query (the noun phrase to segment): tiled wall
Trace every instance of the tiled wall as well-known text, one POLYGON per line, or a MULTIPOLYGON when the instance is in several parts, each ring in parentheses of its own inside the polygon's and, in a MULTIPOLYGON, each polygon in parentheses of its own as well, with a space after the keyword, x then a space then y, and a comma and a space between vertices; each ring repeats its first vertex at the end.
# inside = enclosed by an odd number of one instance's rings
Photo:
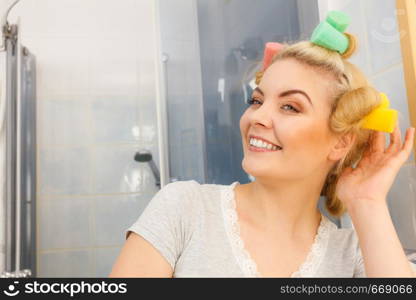
MULTIPOLYGON (((402 135, 404 139, 406 129, 411 126, 409 116, 406 93, 400 44, 400 39, 404 33, 398 31, 397 12, 395 5, 396 0, 367 0, 363 1, 349 0, 325 0, 319 2, 322 10, 342 10, 351 16, 351 24, 346 31, 358 36, 359 49, 355 55, 351 57, 351 61, 361 68, 369 78, 371 83, 379 90, 387 94, 391 102, 391 106, 399 111, 399 121, 402 135)), ((416 167, 413 151, 407 162, 401 169, 388 195, 389 208, 395 225, 404 248, 416 250, 416 167)), ((390 140, 386 138, 386 145, 390 140)))
POLYGON ((124 242, 124 232, 136 219, 157 190, 149 167, 134 161, 134 154, 140 148, 150 148, 158 164, 155 92, 155 61, 154 0, 125 0, 121 1, 103 0, 24 0, 15 6, 9 18, 11 22, 20 17, 23 44, 37 57, 38 137, 38 200, 37 217, 38 276, 55 277, 107 276, 124 242))

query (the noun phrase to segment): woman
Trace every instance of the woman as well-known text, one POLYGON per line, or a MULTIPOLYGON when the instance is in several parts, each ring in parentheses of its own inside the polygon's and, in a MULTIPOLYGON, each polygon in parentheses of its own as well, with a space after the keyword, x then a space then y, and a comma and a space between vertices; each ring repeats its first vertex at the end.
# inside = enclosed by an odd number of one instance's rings
POLYGON ((246 185, 235 182, 230 185, 200 184, 193 180, 169 183, 156 194, 136 223, 129 228, 126 242, 109 277, 335 277, 415 277, 416 266, 407 260, 389 214, 386 197, 396 175, 411 153, 414 137, 414 128, 408 129, 403 145, 398 124, 390 137, 390 145, 385 149, 385 133, 361 128, 363 118, 380 105, 380 95, 368 82, 360 71, 340 54, 307 41, 287 46, 278 53, 259 79, 259 83, 249 100, 250 105, 240 119, 240 128, 244 153, 242 168, 256 179, 246 185), (337 217, 348 211, 355 228, 339 229, 317 209, 320 195, 326 196, 326 205, 328 212, 337 217))

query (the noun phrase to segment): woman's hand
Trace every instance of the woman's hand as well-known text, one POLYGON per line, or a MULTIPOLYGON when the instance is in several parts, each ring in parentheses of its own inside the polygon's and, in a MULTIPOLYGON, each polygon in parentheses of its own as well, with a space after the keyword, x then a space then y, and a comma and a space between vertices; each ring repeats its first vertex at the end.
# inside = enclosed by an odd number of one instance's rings
POLYGON ((415 132, 415 128, 412 127, 407 129, 404 145, 402 145, 400 129, 398 122, 393 132, 390 135, 390 144, 385 150, 385 137, 384 132, 377 131, 373 131, 369 139, 368 146, 363 155, 356 168, 349 167, 344 170, 338 180, 336 191, 338 198, 345 204, 347 208, 352 205, 359 204, 363 201, 372 202, 385 202, 388 192, 392 185, 397 174, 402 166, 407 160, 412 150, 415 132))

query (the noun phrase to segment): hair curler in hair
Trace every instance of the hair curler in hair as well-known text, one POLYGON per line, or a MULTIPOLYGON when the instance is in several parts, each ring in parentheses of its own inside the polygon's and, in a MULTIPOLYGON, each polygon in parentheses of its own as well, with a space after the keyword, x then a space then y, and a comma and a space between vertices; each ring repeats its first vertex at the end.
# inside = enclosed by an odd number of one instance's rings
POLYGON ((398 111, 393 109, 389 108, 390 103, 385 93, 380 93, 381 100, 381 104, 369 114, 365 117, 362 126, 362 128, 391 133, 393 132, 397 122, 398 116, 398 111))
POLYGON ((271 63, 274 55, 280 51, 283 47, 283 44, 282 44, 275 42, 269 42, 265 44, 265 46, 263 60, 263 67, 262 71, 264 71, 271 63))

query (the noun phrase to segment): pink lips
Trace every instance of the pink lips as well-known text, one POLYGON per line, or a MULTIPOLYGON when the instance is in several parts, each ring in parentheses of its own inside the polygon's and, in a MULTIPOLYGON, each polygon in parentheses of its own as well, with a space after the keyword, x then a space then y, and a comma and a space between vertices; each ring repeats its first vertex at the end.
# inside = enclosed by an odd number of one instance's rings
POLYGON ((249 145, 248 148, 250 151, 257 152, 276 152, 282 149, 278 148, 277 150, 271 150, 262 148, 258 148, 251 145, 249 145))
POLYGON ((255 139, 264 141, 265 142, 281 148, 282 148, 281 146, 274 143, 263 138, 259 136, 251 135, 250 134, 248 140, 252 139, 250 138, 255 138, 255 139))
POLYGON ((270 142, 270 141, 267 140, 258 136, 250 135, 248 141, 248 148, 250 151, 257 152, 275 152, 281 150, 282 150, 282 146, 281 148, 280 146, 270 142), (253 138, 264 141, 268 143, 278 147, 278 149, 276 150, 261 148, 255 147, 251 145, 250 144, 250 139, 253 138))

